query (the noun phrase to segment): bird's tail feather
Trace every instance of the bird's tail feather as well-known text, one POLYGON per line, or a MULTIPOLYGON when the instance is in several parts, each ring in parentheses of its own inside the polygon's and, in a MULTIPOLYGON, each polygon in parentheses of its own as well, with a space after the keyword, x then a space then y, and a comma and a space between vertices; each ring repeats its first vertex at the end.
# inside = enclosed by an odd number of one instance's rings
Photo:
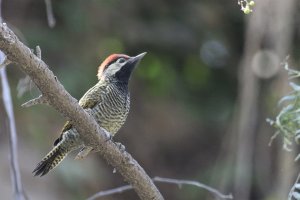
POLYGON ((58 145, 45 156, 41 162, 40 161, 34 170, 33 169, 34 176, 43 176, 48 173, 51 169, 55 168, 67 155, 68 151, 60 146, 61 145, 58 145))

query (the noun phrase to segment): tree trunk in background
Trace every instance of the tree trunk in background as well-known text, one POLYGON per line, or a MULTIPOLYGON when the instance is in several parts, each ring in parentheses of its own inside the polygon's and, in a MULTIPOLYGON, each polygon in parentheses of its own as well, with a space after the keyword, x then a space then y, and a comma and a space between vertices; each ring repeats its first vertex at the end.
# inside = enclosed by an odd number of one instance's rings
MULTIPOLYGON (((283 1, 279 0, 276 0, 273 6, 275 13, 273 21, 269 22, 274 25, 271 27, 271 31, 270 35, 273 36, 274 44, 274 48, 280 57, 281 59, 290 54, 292 37, 294 29, 295 20, 294 16, 297 0, 287 0, 283 1)), ((280 149, 277 162, 278 164, 278 169, 277 178, 275 182, 274 189, 275 194, 274 196, 278 199, 286 199, 289 191, 293 183, 297 177, 296 176, 299 170, 295 166, 294 160, 296 152, 294 151, 290 153, 283 151, 281 147, 282 143, 279 143, 280 149)), ((287 94, 287 88, 288 84, 287 73, 285 72, 279 76, 274 84, 275 91, 281 96, 287 94)))
MULTIPOLYGON (((246 30, 244 50, 244 54, 241 60, 239 72, 239 94, 237 102, 237 108, 234 118, 233 127, 233 131, 229 137, 226 137, 231 141, 236 141, 235 145, 228 153, 229 160, 234 160, 235 166, 233 182, 233 194, 235 199, 252 199, 251 192, 254 186, 253 181, 258 180, 255 184, 259 186, 259 191, 265 196, 275 192, 276 199, 286 199, 290 188, 294 178, 294 168, 293 155, 286 156, 286 152, 280 151, 278 159, 278 174, 274 172, 271 161, 271 148, 275 148, 275 144, 270 148, 267 147, 268 143, 267 139, 270 139, 271 135, 266 132, 266 126, 265 117, 267 117, 263 111, 267 109, 258 107, 261 101, 266 102, 267 95, 271 92, 263 88, 261 79, 273 77, 278 70, 278 65, 270 69, 264 67, 264 65, 257 66, 255 60, 260 55, 270 55, 271 61, 279 65, 289 53, 292 33, 293 31, 293 15, 296 0, 262 0, 256 2, 253 13, 250 16, 246 30), (266 173, 260 173, 265 177, 269 177, 269 180, 263 180, 260 182, 259 172, 253 171, 258 164, 257 169, 265 169, 266 173), (271 183, 276 178, 276 185, 271 183), (273 184, 274 188, 273 192, 270 189, 273 184)), ((279 75, 269 89, 279 97, 286 93, 288 80, 285 72, 279 75)), ((233 143, 226 141, 227 144, 233 143)), ((282 145, 279 141, 278 145, 282 145)))

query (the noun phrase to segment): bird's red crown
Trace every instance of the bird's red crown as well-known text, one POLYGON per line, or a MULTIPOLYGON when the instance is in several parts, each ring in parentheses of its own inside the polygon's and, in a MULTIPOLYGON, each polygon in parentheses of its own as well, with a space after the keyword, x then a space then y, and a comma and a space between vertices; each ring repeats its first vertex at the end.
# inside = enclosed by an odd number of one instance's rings
POLYGON ((125 58, 126 60, 130 58, 128 55, 122 54, 112 54, 106 58, 99 67, 98 69, 98 73, 97 75, 100 80, 101 77, 103 72, 110 64, 114 62, 118 59, 121 58, 125 58))

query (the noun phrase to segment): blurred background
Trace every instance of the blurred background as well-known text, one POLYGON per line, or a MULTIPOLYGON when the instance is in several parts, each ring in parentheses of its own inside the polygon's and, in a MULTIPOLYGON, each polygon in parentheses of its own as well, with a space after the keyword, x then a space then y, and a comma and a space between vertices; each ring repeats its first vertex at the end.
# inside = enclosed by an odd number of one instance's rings
MULTIPOLYGON (((97 66, 111 53, 125 53, 133 56, 143 52, 148 52, 136 70, 130 84, 131 98, 131 110, 126 124, 113 139, 126 145, 127 150, 136 159, 151 177, 158 176, 199 181, 215 188, 226 194, 232 193, 237 200, 280 200, 285 199, 299 171, 297 165, 293 160, 298 151, 286 152, 282 150, 282 142, 280 135, 270 148, 268 144, 275 130, 267 124, 265 119, 269 117, 274 118, 278 111, 277 100, 289 91, 287 75, 280 64, 290 54, 289 62, 298 67, 300 55, 299 47, 300 33, 299 0, 257 0, 252 13, 244 16, 237 1, 195 0, 126 0, 71 0, 52 1, 53 9, 56 25, 52 28, 48 26, 45 2, 32 0, 3 0, 3 18, 26 45, 33 49, 38 45, 42 48, 42 58, 72 96, 78 99, 97 81, 96 76, 97 66)), ((40 105, 25 109, 19 105, 39 95, 33 83, 29 84, 31 89, 23 94, 19 90, 29 85, 24 84, 24 75, 16 65, 10 65, 7 70, 12 92, 18 135, 19 158, 22 180, 28 197, 33 200, 71 199, 76 200, 84 199, 99 191, 114 188, 126 184, 118 173, 113 173, 113 169, 97 154, 91 155, 83 161, 73 161, 75 154, 68 157, 60 166, 43 178, 33 177, 31 173, 35 166, 52 147, 53 141, 57 138, 65 120, 57 111, 50 107, 40 105)), ((0 189, 1 199, 11 199, 13 194, 10 177, 8 134, 8 124, 1 99, 0 102, 0 189)), ((165 199, 179 200, 216 199, 208 191, 192 186, 179 187, 175 185, 156 183, 165 199)), ((133 190, 103 198, 107 200, 139 199, 133 190)))

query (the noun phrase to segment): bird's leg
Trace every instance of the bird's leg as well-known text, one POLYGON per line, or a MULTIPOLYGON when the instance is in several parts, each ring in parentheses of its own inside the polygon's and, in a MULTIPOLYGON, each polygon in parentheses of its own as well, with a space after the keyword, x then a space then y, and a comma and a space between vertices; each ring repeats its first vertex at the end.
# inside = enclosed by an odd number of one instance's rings
POLYGON ((81 160, 85 158, 93 149, 92 147, 83 147, 80 151, 75 158, 75 160, 81 160))

